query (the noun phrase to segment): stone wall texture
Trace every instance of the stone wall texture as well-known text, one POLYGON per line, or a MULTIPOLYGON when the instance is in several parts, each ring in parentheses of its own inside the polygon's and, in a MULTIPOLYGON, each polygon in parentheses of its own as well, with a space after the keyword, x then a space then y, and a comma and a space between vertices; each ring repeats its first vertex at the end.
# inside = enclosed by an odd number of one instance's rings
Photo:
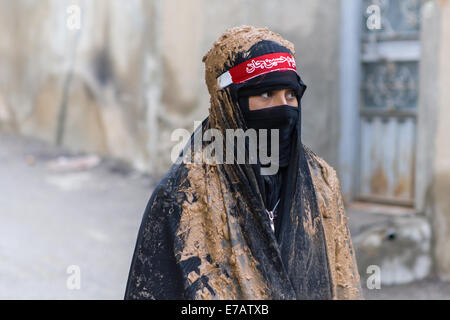
POLYGON ((252 0, 246 1, 164 0, 83 0, 20 0, 16 1, 0 0, 0 129, 40 138, 53 143, 59 143, 74 151, 97 153, 122 159, 141 170, 160 175, 171 165, 170 150, 178 142, 170 139, 172 131, 178 127, 193 131, 194 120, 201 121, 207 116, 209 99, 204 81, 204 69, 202 58, 218 37, 228 28, 243 24, 269 27, 294 43, 296 47, 296 56, 301 74, 308 86, 303 105, 304 142, 333 165, 337 164, 339 128, 338 91, 339 55, 339 0, 329 0, 325 6, 316 1, 301 0, 261 1, 252 0), (80 29, 72 29, 67 25, 77 17, 71 5, 79 6, 80 29))

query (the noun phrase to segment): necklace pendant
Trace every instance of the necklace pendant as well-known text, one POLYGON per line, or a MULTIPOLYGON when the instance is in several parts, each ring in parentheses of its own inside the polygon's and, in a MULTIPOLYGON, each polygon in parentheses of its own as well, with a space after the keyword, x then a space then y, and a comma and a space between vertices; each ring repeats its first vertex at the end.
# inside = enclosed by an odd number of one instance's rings
POLYGON ((272 231, 275 232, 275 229, 273 220, 271 220, 270 223, 272 231))
POLYGON ((266 211, 269 217, 270 223, 271 228, 273 232, 275 232, 274 221, 274 216, 273 211, 268 211, 266 208, 266 211))
POLYGON ((275 233, 274 220, 274 213, 280 201, 280 198, 275 205, 272 211, 270 211, 266 209, 265 210, 267 213, 269 217, 270 223, 271 228, 274 233, 275 233))

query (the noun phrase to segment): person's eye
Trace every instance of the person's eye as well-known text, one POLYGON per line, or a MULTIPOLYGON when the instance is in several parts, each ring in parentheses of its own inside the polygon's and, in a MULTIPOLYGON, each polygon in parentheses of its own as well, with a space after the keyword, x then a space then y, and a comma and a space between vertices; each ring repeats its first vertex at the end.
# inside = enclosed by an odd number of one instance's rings
POLYGON ((296 95, 294 91, 289 91, 287 94, 287 99, 291 100, 292 99, 296 98, 296 95))
POLYGON ((265 92, 260 95, 260 96, 265 99, 268 99, 271 95, 271 93, 269 92, 265 92))

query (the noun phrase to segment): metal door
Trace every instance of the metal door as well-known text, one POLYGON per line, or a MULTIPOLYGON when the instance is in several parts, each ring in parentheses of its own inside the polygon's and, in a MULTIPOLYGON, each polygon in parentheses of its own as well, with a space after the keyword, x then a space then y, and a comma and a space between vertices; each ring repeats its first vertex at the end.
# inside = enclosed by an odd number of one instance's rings
POLYGON ((420 57, 420 44, 419 40, 421 0, 364 0, 364 13, 362 39, 362 66, 360 110, 359 165, 359 199, 389 203, 413 205, 414 201, 416 122, 418 95, 418 68, 420 57), (376 14, 380 14, 381 22, 376 29, 366 22, 376 14))

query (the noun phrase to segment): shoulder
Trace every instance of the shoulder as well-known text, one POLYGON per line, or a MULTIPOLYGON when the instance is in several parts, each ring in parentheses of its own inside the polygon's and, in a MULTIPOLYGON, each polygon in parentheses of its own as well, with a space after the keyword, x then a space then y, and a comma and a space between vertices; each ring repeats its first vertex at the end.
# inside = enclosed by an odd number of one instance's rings
POLYGON ((317 155, 310 149, 307 146, 303 145, 305 151, 305 155, 308 162, 312 176, 320 180, 328 186, 334 190, 338 184, 339 186, 339 181, 337 175, 336 170, 330 165, 322 158, 317 155))
POLYGON ((315 189, 319 204, 320 210, 323 216, 327 218, 337 218, 340 213, 340 208, 342 205, 342 199, 339 180, 335 169, 324 160, 313 152, 308 147, 304 146, 306 160, 310 169, 313 184, 315 189))
POLYGON ((146 211, 152 211, 163 212, 162 207, 166 207, 181 203, 184 199, 183 190, 187 189, 190 185, 188 178, 189 173, 189 169, 184 163, 173 165, 157 184, 153 190, 147 205, 146 211))
POLYGON ((184 202, 191 203, 204 196, 207 192, 207 181, 212 180, 207 178, 210 171, 205 164, 187 163, 182 163, 178 165, 174 165, 158 184, 154 190, 150 201, 155 207, 157 203, 172 207, 177 206, 182 206, 184 202))
POLYGON ((336 294, 336 299, 361 299, 363 298, 355 255, 348 226, 348 218, 345 212, 344 205, 339 182, 336 171, 324 160, 318 156, 308 148, 304 146, 305 151, 317 197, 319 208, 321 213, 324 218, 323 223, 329 258, 331 265, 332 276, 335 282, 336 294))

